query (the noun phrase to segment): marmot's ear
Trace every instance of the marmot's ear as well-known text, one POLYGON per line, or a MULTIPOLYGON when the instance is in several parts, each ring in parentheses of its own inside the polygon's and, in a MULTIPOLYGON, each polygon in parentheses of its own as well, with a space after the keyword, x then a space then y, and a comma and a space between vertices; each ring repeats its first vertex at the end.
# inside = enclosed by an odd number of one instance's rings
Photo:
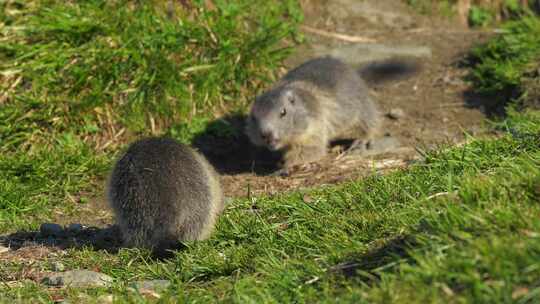
POLYGON ((295 103, 296 97, 293 91, 291 90, 287 90, 285 93, 285 97, 287 101, 288 101, 292 104, 294 104, 295 103))

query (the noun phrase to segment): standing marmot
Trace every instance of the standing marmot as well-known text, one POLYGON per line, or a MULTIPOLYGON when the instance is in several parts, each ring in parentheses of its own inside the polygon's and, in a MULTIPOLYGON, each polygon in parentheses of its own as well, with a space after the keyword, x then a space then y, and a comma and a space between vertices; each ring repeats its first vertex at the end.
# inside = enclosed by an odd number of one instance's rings
POLYGON ((354 146, 364 147, 379 133, 381 124, 381 115, 375 102, 369 97, 369 92, 365 80, 379 82, 416 71, 416 67, 405 62, 389 61, 385 64, 371 64, 356 70, 339 60, 331 57, 323 57, 310 60, 290 71, 270 90, 257 97, 252 106, 246 125, 246 134, 255 145, 264 146, 272 150, 284 150, 284 171, 294 166, 316 161, 325 156, 330 142, 336 140, 354 139, 354 146))
POLYGON ((180 241, 199 240, 205 239, 211 234, 218 215, 223 210, 223 201, 219 178, 213 168, 204 157, 189 147, 167 138, 149 138, 134 142, 117 162, 111 174, 108 185, 108 199, 114 211, 126 246, 150 248, 162 255, 166 250, 175 248, 180 241))

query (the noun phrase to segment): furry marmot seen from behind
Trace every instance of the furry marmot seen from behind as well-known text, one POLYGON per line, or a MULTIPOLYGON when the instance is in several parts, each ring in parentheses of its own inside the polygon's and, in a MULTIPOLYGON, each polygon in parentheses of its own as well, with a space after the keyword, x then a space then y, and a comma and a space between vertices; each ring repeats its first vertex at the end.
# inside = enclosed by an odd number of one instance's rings
POLYGON ((162 255, 167 249, 175 249, 182 241, 201 240, 206 239, 212 232, 217 218, 223 208, 223 199, 218 174, 203 156, 191 148, 168 138, 147 138, 132 143, 115 165, 108 182, 108 200, 114 212, 126 246, 149 248, 162 255))

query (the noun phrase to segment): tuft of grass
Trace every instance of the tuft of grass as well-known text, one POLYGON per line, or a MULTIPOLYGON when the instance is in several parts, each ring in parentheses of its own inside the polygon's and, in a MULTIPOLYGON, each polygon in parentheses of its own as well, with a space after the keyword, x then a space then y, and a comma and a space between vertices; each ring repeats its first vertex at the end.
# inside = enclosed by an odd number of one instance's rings
POLYGON ((38 224, 49 218, 54 211, 65 211, 76 209, 85 203, 86 195, 95 195, 96 189, 102 189, 102 185, 96 181, 95 176, 105 176, 106 172, 110 166, 111 159, 102 154, 96 155, 94 151, 70 133, 64 133, 53 146, 26 153, 4 153, 0 159, 0 231, 8 231, 16 227, 20 229, 36 229, 38 224))
POLYGON ((535 66, 540 58, 540 19, 532 17, 509 23, 503 28, 504 32, 486 44, 476 47, 471 54, 471 58, 473 62, 472 71, 470 77, 475 89, 479 92, 490 96, 496 100, 498 104, 504 105, 509 99, 516 99, 526 92, 526 88, 522 84, 525 74, 529 72, 531 67, 535 66))
POLYGON ((207 129, 215 116, 245 107, 257 91, 271 81, 282 61, 292 50, 297 34, 297 26, 303 16, 296 0, 276 1, 247 0, 219 1, 177 1, 77 1, 32 0, 28 1, 0 1, 0 155, 0 232, 33 228, 59 210, 73 210, 88 196, 98 196, 103 190, 103 180, 116 154, 134 137, 166 134, 189 144, 195 135, 208 131, 227 137, 237 131, 231 128, 207 129))
POLYGON ((296 37, 296 26, 302 17, 296 1, 215 1, 215 5, 208 7, 201 1, 194 1, 190 8, 178 8, 172 18, 152 2, 122 1, 92 1, 74 2, 35 0, 24 2, 2 2, 5 9, 0 21, 4 25, 0 35, 0 84, 4 90, 0 123, 2 150, 17 149, 25 142, 46 141, 51 133, 70 131, 82 138, 115 137, 122 128, 139 134, 166 133, 170 126, 177 123, 187 123, 199 117, 213 118, 214 114, 246 105, 258 89, 272 78, 272 71, 290 51, 290 41, 296 37))
POLYGON ((487 9, 483 7, 474 5, 470 9, 468 17, 469 23, 469 24, 474 27, 481 27, 486 26, 492 23, 494 18, 494 13, 488 9, 487 9))

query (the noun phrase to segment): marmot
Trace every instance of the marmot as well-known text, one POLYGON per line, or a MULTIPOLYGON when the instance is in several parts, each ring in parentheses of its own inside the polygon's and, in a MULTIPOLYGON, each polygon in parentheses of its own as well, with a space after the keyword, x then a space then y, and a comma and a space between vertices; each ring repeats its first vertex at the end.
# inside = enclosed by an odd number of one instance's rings
POLYGON ((246 133, 255 146, 263 146, 275 151, 281 149, 284 153, 284 174, 293 166, 317 161, 326 155, 329 142, 337 140, 354 140, 353 146, 363 148, 380 133, 382 117, 375 102, 370 98, 366 81, 379 82, 392 79, 399 75, 412 74, 418 69, 418 65, 396 59, 381 63, 368 64, 357 70, 333 57, 321 57, 307 61, 289 72, 269 90, 258 96, 252 106, 246 124, 246 133))
POLYGON ((218 215, 223 211, 223 198, 219 178, 214 169, 201 154, 189 147, 169 138, 147 138, 132 143, 115 165, 109 178, 107 191, 109 203, 114 211, 125 246, 149 248, 159 255, 166 254, 165 250, 177 248, 181 241, 202 240, 210 236, 218 215))

